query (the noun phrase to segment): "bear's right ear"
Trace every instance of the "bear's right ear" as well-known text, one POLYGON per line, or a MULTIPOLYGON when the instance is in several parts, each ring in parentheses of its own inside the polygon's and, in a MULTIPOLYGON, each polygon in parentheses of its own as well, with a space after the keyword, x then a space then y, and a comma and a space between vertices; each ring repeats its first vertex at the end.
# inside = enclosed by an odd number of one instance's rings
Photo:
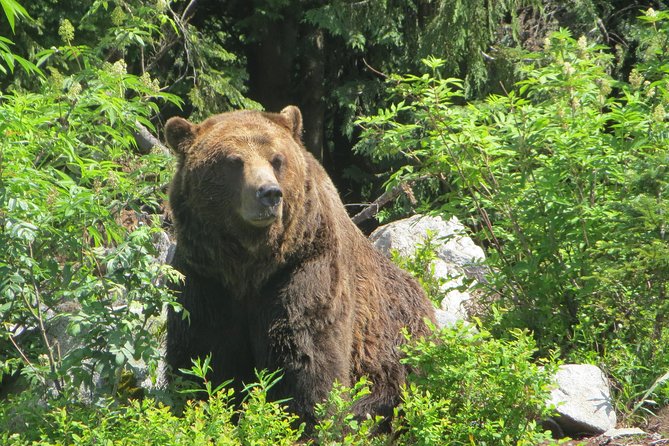
POLYGON ((194 125, 185 119, 180 117, 172 117, 167 122, 165 126, 165 137, 168 144, 177 155, 185 156, 186 153, 192 144, 195 136, 195 125, 194 125))
POLYGON ((280 115, 287 121, 288 127, 292 134, 294 138, 298 141, 302 140, 303 125, 303 121, 301 112, 297 106, 290 105, 281 110, 280 115))

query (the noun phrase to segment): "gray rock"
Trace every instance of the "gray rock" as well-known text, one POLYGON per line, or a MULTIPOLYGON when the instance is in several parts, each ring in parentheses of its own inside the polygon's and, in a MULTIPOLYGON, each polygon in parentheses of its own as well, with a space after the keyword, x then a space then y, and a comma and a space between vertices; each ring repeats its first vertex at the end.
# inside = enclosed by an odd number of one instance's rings
POLYGON ((176 247, 176 242, 171 239, 166 231, 160 231, 154 235, 153 243, 157 251, 157 255, 156 257, 159 262, 163 264, 168 264, 172 261, 176 247))
POLYGON ((436 319, 436 323, 437 327, 441 328, 450 327, 455 327, 458 321, 463 319, 456 314, 442 309, 436 309, 435 312, 436 319))
POLYGON ((571 364, 561 366, 555 377, 556 388, 552 391, 548 404, 556 406, 559 416, 555 420, 565 434, 570 436, 578 434, 600 434, 616 427, 616 415, 612 404, 608 382, 603 372, 597 366, 585 364, 581 365, 571 364))
POLYGON ((378 228, 371 234, 370 238, 377 248, 388 255, 392 249, 398 250, 401 255, 408 256, 413 254, 418 244, 424 243, 428 232, 432 232, 434 236, 433 240, 438 247, 437 252, 438 257, 454 267, 463 267, 470 266, 485 259, 484 251, 474 243, 466 234, 466 229, 455 216, 446 221, 440 217, 427 216, 418 214, 408 218, 396 221, 378 228))
MULTIPOLYGON (((74 335, 69 332, 68 328, 74 317, 76 318, 81 309, 80 303, 73 301, 65 301, 53 310, 45 311, 45 329, 52 349, 58 353, 60 357, 65 358, 70 355, 79 356, 78 350, 85 349, 84 338, 85 332, 74 335)), ((159 338, 159 358, 156 371, 152 370, 142 359, 136 360, 130 358, 125 365, 125 371, 131 373, 137 385, 148 392, 152 392, 166 387, 164 356, 164 340, 159 337, 158 333, 165 324, 167 312, 165 308, 160 315, 148 319, 145 328, 159 338)), ((103 378, 95 366, 96 362, 89 358, 84 358, 79 364, 83 370, 87 370, 89 374, 89 379, 82 381, 78 388, 77 399, 81 402, 87 404, 95 404, 107 397, 110 390, 115 388, 115 381, 103 378)), ((129 305, 129 311, 143 318, 143 306, 136 302, 129 305)), ((58 392, 53 382, 47 382, 45 391, 48 395, 56 396, 58 392)), ((114 311, 121 311, 128 305, 120 302, 113 307, 114 311)), ((107 327, 110 332, 114 329, 107 327)), ((99 341, 104 342, 104 338, 99 341)))
POLYGON ((81 309, 81 304, 74 300, 65 300, 56 306, 53 310, 48 309, 44 312, 45 316, 45 327, 49 342, 53 350, 60 353, 61 356, 65 356, 73 350, 81 346, 81 341, 67 332, 68 326, 70 322, 70 315, 78 313, 81 309))
MULTIPOLYGON (((83 339, 84 333, 73 335, 68 331, 73 317, 81 312, 81 304, 73 299, 62 302, 54 308, 46 311, 44 325, 51 350, 57 353, 58 357, 65 361, 69 360, 68 356, 72 355, 78 358, 80 350, 85 348, 83 339)), ((99 371, 95 370, 94 363, 91 359, 75 360, 76 366, 82 369, 78 371, 80 379, 76 400, 86 404, 94 404, 100 400, 101 389, 105 389, 106 383, 101 377, 99 371), (82 370, 87 370, 88 379, 81 380, 81 376, 87 375, 82 370)), ((59 392, 54 381, 47 381, 46 393, 52 397, 57 396, 59 392)), ((73 380, 73 371, 68 368, 68 373, 73 380)))
POLYGON ((634 436, 647 436, 648 434, 644 431, 638 428, 618 428, 620 429, 613 428, 615 429, 610 429, 603 433, 601 437, 609 439, 614 439, 623 437, 634 436))
POLYGON ((443 281, 440 290, 443 295, 441 302, 441 310, 437 312, 437 320, 440 327, 453 325, 454 321, 468 319, 465 304, 473 298, 468 291, 462 291, 463 284, 470 279, 482 281, 486 270, 481 264, 485 257, 483 250, 475 244, 466 234, 466 229, 455 216, 447 221, 439 217, 416 215, 409 218, 396 221, 380 227, 370 235, 370 239, 379 250, 389 257, 393 249, 403 256, 408 257, 414 256, 418 246, 426 242, 428 234, 432 234, 432 243, 435 249, 436 258, 433 262, 434 277, 443 281))

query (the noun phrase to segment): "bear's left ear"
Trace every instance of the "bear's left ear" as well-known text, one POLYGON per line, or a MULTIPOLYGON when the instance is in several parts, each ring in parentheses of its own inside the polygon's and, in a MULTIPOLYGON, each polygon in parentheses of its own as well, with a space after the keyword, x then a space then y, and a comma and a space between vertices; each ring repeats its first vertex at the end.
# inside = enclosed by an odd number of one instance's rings
POLYGON ((178 117, 172 117, 167 122, 165 126, 165 137, 168 144, 177 155, 184 156, 192 144, 195 136, 195 126, 184 118, 178 117))
POLYGON ((297 106, 289 105, 284 108, 280 113, 281 116, 284 117, 288 124, 292 135, 297 141, 301 141, 303 128, 303 123, 302 116, 301 112, 297 106))

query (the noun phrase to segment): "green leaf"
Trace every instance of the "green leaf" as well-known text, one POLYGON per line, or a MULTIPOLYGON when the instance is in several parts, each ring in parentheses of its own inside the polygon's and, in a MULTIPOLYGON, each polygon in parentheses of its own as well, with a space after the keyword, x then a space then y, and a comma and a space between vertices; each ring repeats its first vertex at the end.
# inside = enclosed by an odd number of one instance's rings
POLYGON ((15 21, 17 17, 31 18, 30 17, 26 10, 15 0, 0 0, 0 4, 4 12, 12 31, 15 32, 15 21))

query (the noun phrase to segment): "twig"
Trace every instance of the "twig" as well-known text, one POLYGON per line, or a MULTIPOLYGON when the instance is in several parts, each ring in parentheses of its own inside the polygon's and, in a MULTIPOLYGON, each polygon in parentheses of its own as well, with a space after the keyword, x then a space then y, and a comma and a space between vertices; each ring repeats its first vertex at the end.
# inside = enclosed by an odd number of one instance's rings
POLYGON ((194 9, 197 3, 197 0, 191 0, 184 10, 181 16, 181 20, 185 22, 189 21, 193 13, 193 9, 194 9))
MULTIPOLYGON (((192 17, 194 9, 198 0, 191 0, 184 10, 182 14, 180 15, 169 7, 168 10, 172 17, 176 26, 180 31, 183 36, 183 49, 185 53, 187 62, 187 67, 192 66, 192 58, 190 52, 186 26, 192 17)), ((178 33, 170 32, 170 38, 162 41, 160 46, 148 63, 145 70, 150 72, 159 62, 164 54, 176 44, 181 41, 178 33)), ((172 84, 174 85, 186 75, 182 75, 172 84)), ((194 69, 193 76, 195 80, 197 75, 194 69)))
POLYGON ((8 338, 20 355, 24 361, 33 371, 38 378, 45 384, 46 384, 46 382, 45 378, 40 375, 35 367, 27 357, 23 351, 18 345, 12 335, 11 334, 8 338))
POLYGON ((485 52, 484 51, 480 51, 483 56, 485 60, 491 61, 495 61, 496 60, 495 57, 491 56, 485 52))
POLYGON ((384 78, 388 78, 388 75, 385 74, 370 66, 364 57, 362 60, 364 64, 369 70, 378 75, 384 78))
POLYGON ((181 31, 181 32, 184 37, 184 44, 183 48, 186 56, 187 66, 193 66, 193 81, 195 85, 197 82, 197 70, 195 70, 193 65, 188 38, 188 33, 186 27, 190 18, 191 17, 186 17, 186 12, 195 4, 195 0, 192 0, 190 4, 186 8, 184 12, 181 16, 177 16, 176 12, 169 8, 169 10, 172 14, 174 18, 174 22, 181 31))
POLYGON ((596 21, 596 23, 597 27, 607 43, 611 41, 610 40, 609 34, 602 20, 598 17, 596 21))
POLYGON ((390 190, 385 192, 373 202, 371 203, 364 209, 353 217, 351 218, 356 225, 371 218, 376 215, 383 206, 397 197, 402 191, 402 187, 396 186, 390 190))
MULTIPOLYGON (((40 291, 35 280, 35 276, 33 271, 31 271, 31 280, 35 293, 36 301, 36 314, 31 309, 31 312, 37 320, 39 324, 40 333, 46 346, 49 361, 50 369, 54 376, 54 384, 59 395, 62 394, 62 385, 57 376, 56 369, 56 361, 53 353, 53 348, 49 340, 46 328, 44 324, 44 319, 42 314, 41 305, 42 300, 40 291)), ((29 252, 32 259, 34 257, 32 247, 32 243, 28 243, 29 252)), ((24 299, 30 308, 30 303, 24 294, 24 299)))

